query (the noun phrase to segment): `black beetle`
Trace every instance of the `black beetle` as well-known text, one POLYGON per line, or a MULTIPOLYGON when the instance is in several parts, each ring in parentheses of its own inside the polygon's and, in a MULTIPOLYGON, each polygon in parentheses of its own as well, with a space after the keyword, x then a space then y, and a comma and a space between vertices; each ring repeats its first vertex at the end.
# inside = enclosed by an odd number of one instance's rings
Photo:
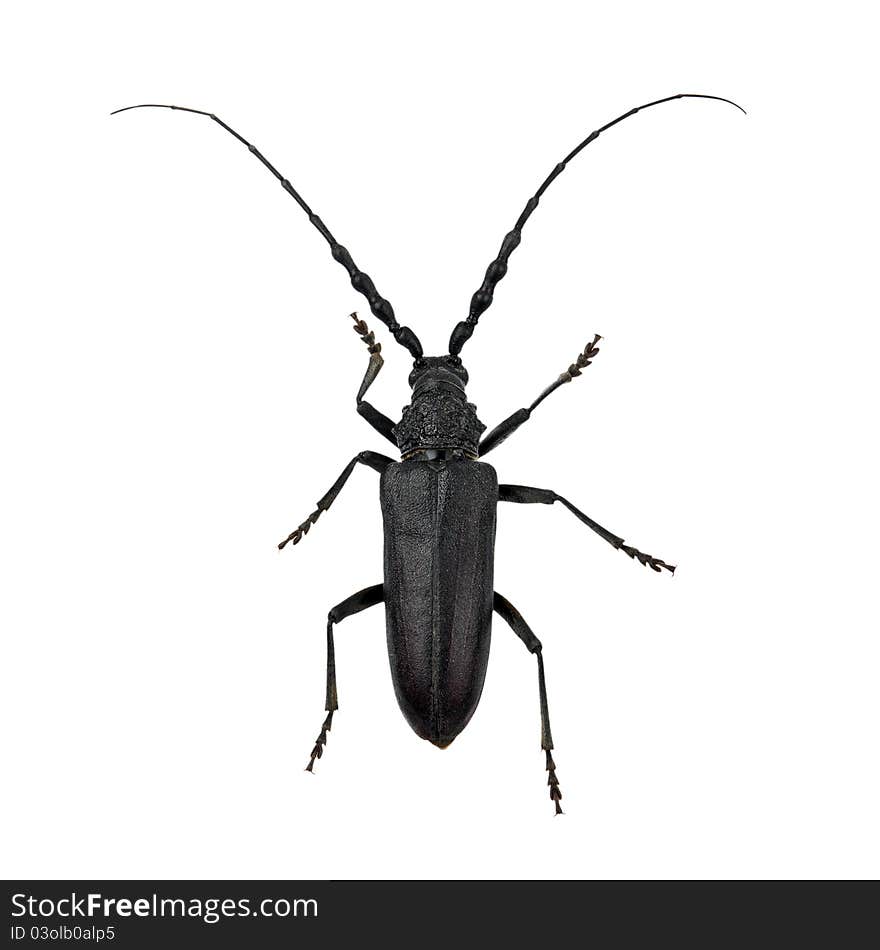
POLYGON ((468 317, 454 327, 446 356, 425 357, 416 334, 396 321, 393 308, 287 180, 255 147, 214 114, 178 106, 151 104, 126 107, 113 113, 147 107, 168 108, 207 116, 245 145, 276 177, 328 243, 333 257, 347 269, 353 287, 367 298, 372 312, 415 359, 409 378, 413 398, 397 424, 363 399, 382 366, 381 346, 365 323, 353 313, 354 327, 369 349, 370 363, 357 395, 357 410, 373 428, 399 448, 400 462, 368 450, 353 457, 311 515, 278 546, 299 542, 322 513, 329 508, 358 463, 379 471, 384 534, 384 583, 361 590, 335 606, 328 614, 326 717, 306 768, 310 771, 322 754, 337 703, 333 626, 341 620, 385 601, 387 642, 394 688, 401 710, 416 734, 442 748, 450 744, 468 723, 480 699, 487 668, 493 611, 503 617, 537 660, 541 717, 541 746, 545 753, 551 799, 558 815, 562 796, 555 770, 541 644, 515 607, 493 588, 496 503, 551 504, 558 501, 607 542, 653 570, 674 572, 675 567, 628 545, 552 490, 498 483, 494 468, 479 460, 517 430, 549 394, 579 375, 598 352, 598 334, 579 356, 528 408, 520 408, 481 439, 484 428, 464 391, 469 377, 458 355, 491 302, 496 284, 506 275, 509 256, 520 243, 522 228, 549 186, 573 158, 604 131, 643 109, 681 98, 703 98, 738 104, 718 96, 678 94, 634 108, 593 132, 556 166, 527 204, 487 270, 482 284, 472 298, 468 317))

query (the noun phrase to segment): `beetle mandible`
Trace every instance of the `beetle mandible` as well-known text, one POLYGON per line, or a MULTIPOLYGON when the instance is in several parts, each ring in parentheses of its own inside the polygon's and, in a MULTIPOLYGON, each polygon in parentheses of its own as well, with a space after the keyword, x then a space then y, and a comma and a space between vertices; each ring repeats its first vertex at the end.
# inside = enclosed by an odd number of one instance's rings
POLYGON ((674 572, 675 567, 624 542, 553 490, 499 483, 493 467, 480 460, 515 432, 554 390, 578 377, 600 350, 598 333, 569 367, 526 408, 518 409, 484 436, 485 427, 464 392, 469 378, 459 354, 491 303, 497 283, 506 275, 509 257, 520 243, 522 229, 550 184, 582 150, 606 130, 642 110, 681 98, 706 98, 741 107, 724 97, 679 93, 632 109, 592 132, 552 169, 506 236, 471 301, 468 317, 453 328, 446 356, 425 357, 415 332, 397 322, 393 308, 285 177, 254 146, 213 113, 173 105, 143 104, 116 110, 113 114, 139 108, 167 108, 207 116, 248 148, 280 182, 330 246, 332 257, 346 268, 353 287, 367 299, 371 310, 414 359, 409 379, 413 397, 396 424, 364 398, 383 365, 380 344, 364 322, 353 313, 354 328, 369 349, 369 364, 356 398, 358 414, 400 451, 400 462, 370 450, 358 453, 348 464, 308 518, 277 546, 296 545, 332 504, 359 463, 380 473, 380 495, 384 529, 384 582, 352 594, 328 612, 326 716, 306 767, 310 772, 323 752, 337 706, 333 625, 384 601, 388 650, 394 688, 401 711, 417 735, 444 749, 466 726, 479 702, 487 669, 493 611, 499 614, 537 659, 542 747, 555 814, 561 814, 561 792, 554 762, 541 643, 515 607, 493 588, 496 503, 561 504, 610 545, 657 572, 674 572))

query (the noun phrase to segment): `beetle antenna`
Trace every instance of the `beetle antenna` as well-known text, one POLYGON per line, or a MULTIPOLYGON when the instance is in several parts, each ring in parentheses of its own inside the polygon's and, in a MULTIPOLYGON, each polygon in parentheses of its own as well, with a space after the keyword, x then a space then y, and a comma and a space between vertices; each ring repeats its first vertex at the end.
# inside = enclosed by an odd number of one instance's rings
POLYGON ((347 249, 339 244, 320 218, 312 210, 290 183, 262 154, 259 150, 217 116, 205 111, 172 105, 158 104, 140 104, 112 111, 111 115, 139 108, 163 108, 192 113, 210 118, 248 148, 278 180, 286 192, 290 194, 308 216, 310 221, 329 244, 332 256, 347 270, 353 287, 368 300, 372 313, 389 328, 398 343, 407 348, 415 360, 422 356, 422 346, 412 330, 397 323, 392 305, 378 293, 371 278, 357 267, 347 249))
POLYGON ((465 342, 471 337, 481 315, 492 304, 495 287, 507 272, 509 257, 520 243, 522 229, 548 187, 577 155, 603 132, 642 110, 664 103, 683 98, 700 98, 717 100, 733 105, 745 114, 745 110, 733 101, 722 97, 700 94, 677 94, 636 107, 625 113, 593 132, 570 152, 551 172, 525 207, 514 227, 505 237, 497 256, 488 267, 482 284, 472 297, 467 319, 458 323, 451 334, 449 352, 454 355, 459 354, 465 342))

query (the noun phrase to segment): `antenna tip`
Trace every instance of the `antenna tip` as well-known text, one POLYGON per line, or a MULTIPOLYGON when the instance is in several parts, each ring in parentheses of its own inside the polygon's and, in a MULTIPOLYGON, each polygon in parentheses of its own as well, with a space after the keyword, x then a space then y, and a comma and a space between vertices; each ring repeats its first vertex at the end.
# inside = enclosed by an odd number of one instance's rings
POLYGON ((745 115, 748 114, 744 108, 732 100, 722 97, 703 94, 682 94, 686 97, 705 98, 725 102, 732 105, 745 115))
POLYGON ((146 103, 144 104, 138 104, 118 109, 109 114, 113 115, 134 109, 145 108, 164 108, 168 109, 193 112, 197 114, 209 115, 211 114, 198 110, 190 109, 178 106, 165 104, 146 103))

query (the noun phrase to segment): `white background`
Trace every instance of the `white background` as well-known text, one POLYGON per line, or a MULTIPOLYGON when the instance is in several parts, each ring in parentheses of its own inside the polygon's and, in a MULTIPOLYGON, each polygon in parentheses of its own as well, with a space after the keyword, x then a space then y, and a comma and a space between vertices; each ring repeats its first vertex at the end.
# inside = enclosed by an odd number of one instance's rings
POLYGON ((2 405, 3 875, 19 877, 830 877, 878 875, 877 363, 878 359, 876 37, 868 4, 284 4, 31 4, 5 8, 0 55, 4 96, 2 405), (326 610, 358 588, 381 581, 382 550, 376 474, 362 468, 301 546, 279 553, 274 545, 299 523, 356 451, 390 449, 353 411, 366 356, 347 315, 358 308, 381 338, 388 361, 370 396, 395 419, 407 398, 408 356, 376 321, 298 208, 250 154, 207 118, 153 109, 108 118, 111 109, 139 102, 171 102, 214 111, 249 138, 289 177, 432 352, 441 352, 503 237, 542 178, 586 133, 632 106, 682 90, 730 96, 750 111, 698 100, 674 102, 630 119, 590 146, 549 190, 464 356, 481 419, 491 426, 548 385, 597 331, 606 336, 599 358, 490 458, 502 480, 553 488, 638 547, 681 565, 675 577, 655 575, 614 551, 557 505, 500 509, 495 585, 517 605, 543 641, 565 817, 553 819, 540 750, 535 662, 504 624, 496 622, 486 692, 470 726, 445 753, 417 739, 396 709, 379 607, 337 628, 340 711, 315 776, 302 771, 323 717, 326 610))

